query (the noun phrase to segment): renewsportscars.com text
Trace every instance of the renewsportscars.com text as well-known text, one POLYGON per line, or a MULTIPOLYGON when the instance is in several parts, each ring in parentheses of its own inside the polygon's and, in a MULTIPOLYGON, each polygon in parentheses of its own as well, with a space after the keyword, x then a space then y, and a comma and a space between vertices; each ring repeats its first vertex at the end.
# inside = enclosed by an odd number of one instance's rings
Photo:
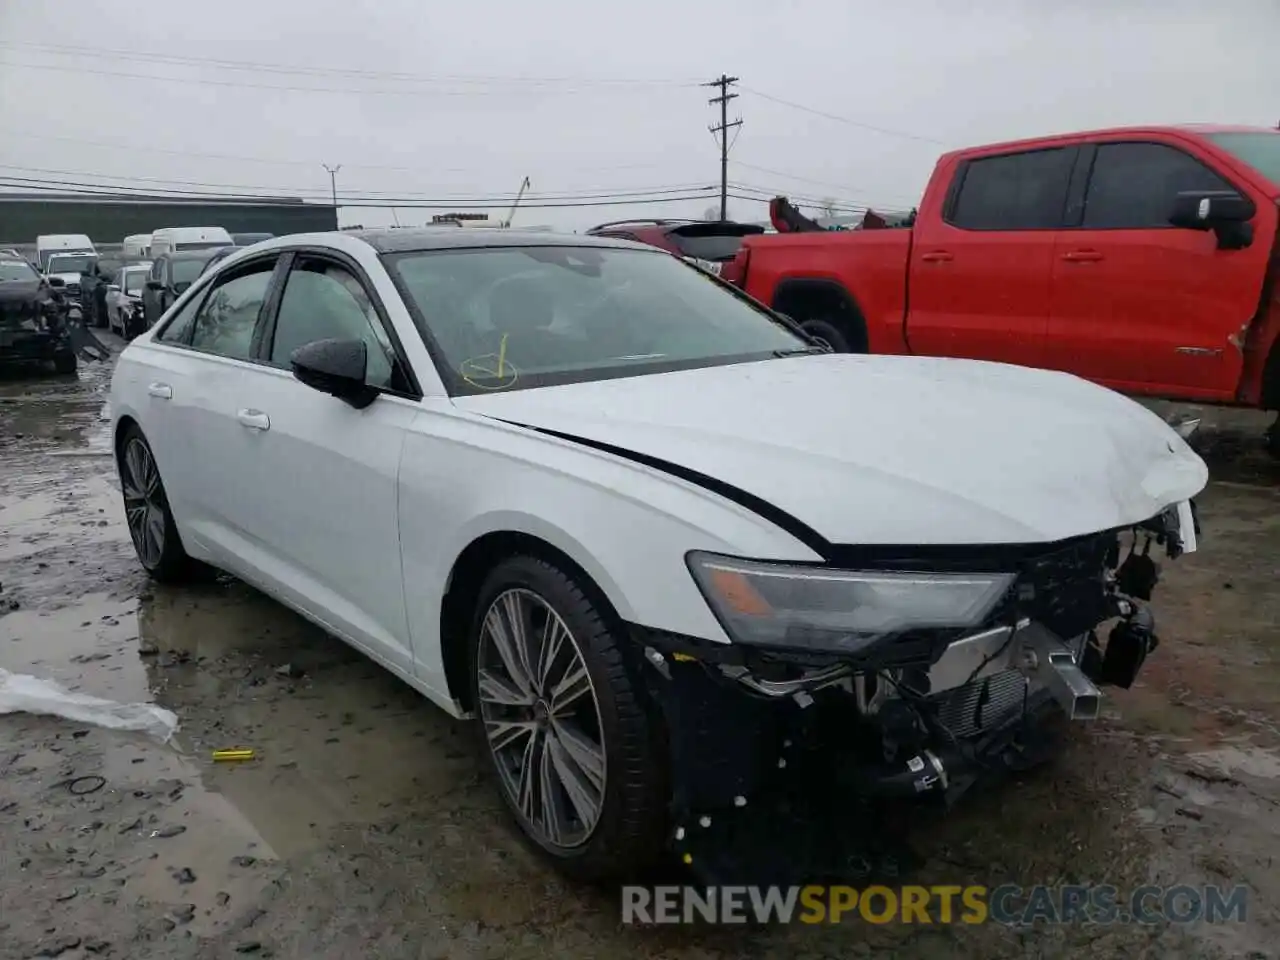
POLYGON ((817 924, 856 921, 876 923, 1031 925, 1037 923, 1141 924, 1246 922, 1247 887, 1189 886, 1140 886, 1126 894, 1112 885, 1072 885, 1024 887, 1008 884, 993 887, 948 885, 890 887, 879 885, 865 887, 812 885, 788 887, 727 886, 704 888, 681 886, 626 886, 622 887, 622 922, 632 924, 731 923, 794 923, 817 924))

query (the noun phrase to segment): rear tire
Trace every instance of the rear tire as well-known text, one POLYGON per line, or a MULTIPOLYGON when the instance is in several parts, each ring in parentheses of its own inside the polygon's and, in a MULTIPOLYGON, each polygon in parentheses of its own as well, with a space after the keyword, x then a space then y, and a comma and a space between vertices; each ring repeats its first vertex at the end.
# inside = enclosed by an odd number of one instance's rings
POLYGON ((666 823, 667 769, 653 723, 644 709, 623 654, 625 640, 610 628, 611 617, 591 598, 586 585, 566 571, 531 555, 504 559, 490 573, 481 590, 469 634, 471 698, 476 707, 478 734, 506 806, 526 842, 568 876, 590 883, 637 875, 661 853, 666 823), (518 622, 524 643, 512 627, 518 622))
POLYGON ((177 583, 208 578, 210 568, 189 556, 182 545, 153 453, 140 429, 131 425, 126 430, 118 450, 117 459, 127 522, 139 561, 153 579, 165 583, 177 583))
POLYGON ((53 360, 53 365, 55 373, 62 375, 72 375, 77 372, 78 362, 75 353, 68 350, 63 352, 55 353, 53 360))

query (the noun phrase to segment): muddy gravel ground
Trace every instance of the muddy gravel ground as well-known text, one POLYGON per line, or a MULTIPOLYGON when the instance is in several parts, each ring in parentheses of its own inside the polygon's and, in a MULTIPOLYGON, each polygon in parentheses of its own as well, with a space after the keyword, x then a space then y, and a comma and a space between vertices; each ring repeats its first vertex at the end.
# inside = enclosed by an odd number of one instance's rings
POLYGON ((145 736, 24 714, 0 715, 0 959, 39 956, 145 958, 572 958, 636 956, 706 960, 718 958, 982 957, 1276 957, 1280 933, 1280 765, 1277 701, 1280 697, 1280 467, 1262 452, 1260 416, 1210 410, 1201 442, 1216 479, 1202 498, 1203 549, 1167 568, 1156 606, 1164 642, 1133 691, 1110 692, 1103 720, 1076 728, 1064 756, 1048 768, 975 796, 915 838, 928 883, 1246 884, 1250 898, 1246 922, 1206 926, 872 926, 858 920, 822 927, 640 929, 621 925, 616 893, 576 887, 557 878, 513 839, 467 731, 376 667, 254 590, 233 581, 174 591, 150 584, 137 565, 124 525, 104 418, 108 366, 88 363, 76 377, 0 381, 0 668, 58 680, 79 691, 124 702, 153 702, 177 713, 182 727, 167 746, 145 736), (258 751, 252 762, 217 764, 210 751, 235 745, 258 751))

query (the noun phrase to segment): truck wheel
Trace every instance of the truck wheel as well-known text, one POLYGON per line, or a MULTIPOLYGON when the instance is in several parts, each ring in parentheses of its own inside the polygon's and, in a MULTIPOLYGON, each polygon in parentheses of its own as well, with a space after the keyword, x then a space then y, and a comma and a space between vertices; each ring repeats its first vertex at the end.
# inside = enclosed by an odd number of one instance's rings
POLYGON ((1274 458, 1280 459, 1280 413, 1276 413, 1276 418, 1267 430, 1265 437, 1267 451, 1274 458))
POLYGON ((63 351, 55 354, 53 358, 53 364, 55 372, 60 375, 70 375, 76 373, 78 364, 77 358, 74 352, 68 351, 63 351))
POLYGON ((801 323, 801 329, 810 337, 830 347, 833 352, 840 353, 863 352, 854 350, 851 340, 841 329, 831 322, 824 319, 810 319, 801 323))
POLYGON ((497 564, 481 589, 470 632, 471 684, 481 740, 507 807, 525 840, 568 876, 592 883, 637 874, 661 852, 667 794, 665 765, 656 754, 652 723, 638 699, 621 652, 628 639, 614 635, 605 616, 574 576, 536 557, 516 555, 497 564))

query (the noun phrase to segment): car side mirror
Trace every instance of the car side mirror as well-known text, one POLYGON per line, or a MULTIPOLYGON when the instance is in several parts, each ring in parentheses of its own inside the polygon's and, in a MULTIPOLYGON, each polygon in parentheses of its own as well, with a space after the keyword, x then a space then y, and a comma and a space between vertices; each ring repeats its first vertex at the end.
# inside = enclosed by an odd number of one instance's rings
POLYGON ((324 339, 307 343, 292 352, 290 359, 293 376, 307 386, 341 399, 357 409, 368 407, 378 395, 378 391, 366 383, 367 361, 367 345, 361 339, 324 339))
POLYGON ((1180 228, 1215 232, 1219 249, 1239 249, 1250 246, 1253 239, 1253 228, 1250 222, 1256 213, 1256 207, 1252 200, 1234 191, 1184 191, 1176 193, 1168 219, 1170 224, 1180 228))

